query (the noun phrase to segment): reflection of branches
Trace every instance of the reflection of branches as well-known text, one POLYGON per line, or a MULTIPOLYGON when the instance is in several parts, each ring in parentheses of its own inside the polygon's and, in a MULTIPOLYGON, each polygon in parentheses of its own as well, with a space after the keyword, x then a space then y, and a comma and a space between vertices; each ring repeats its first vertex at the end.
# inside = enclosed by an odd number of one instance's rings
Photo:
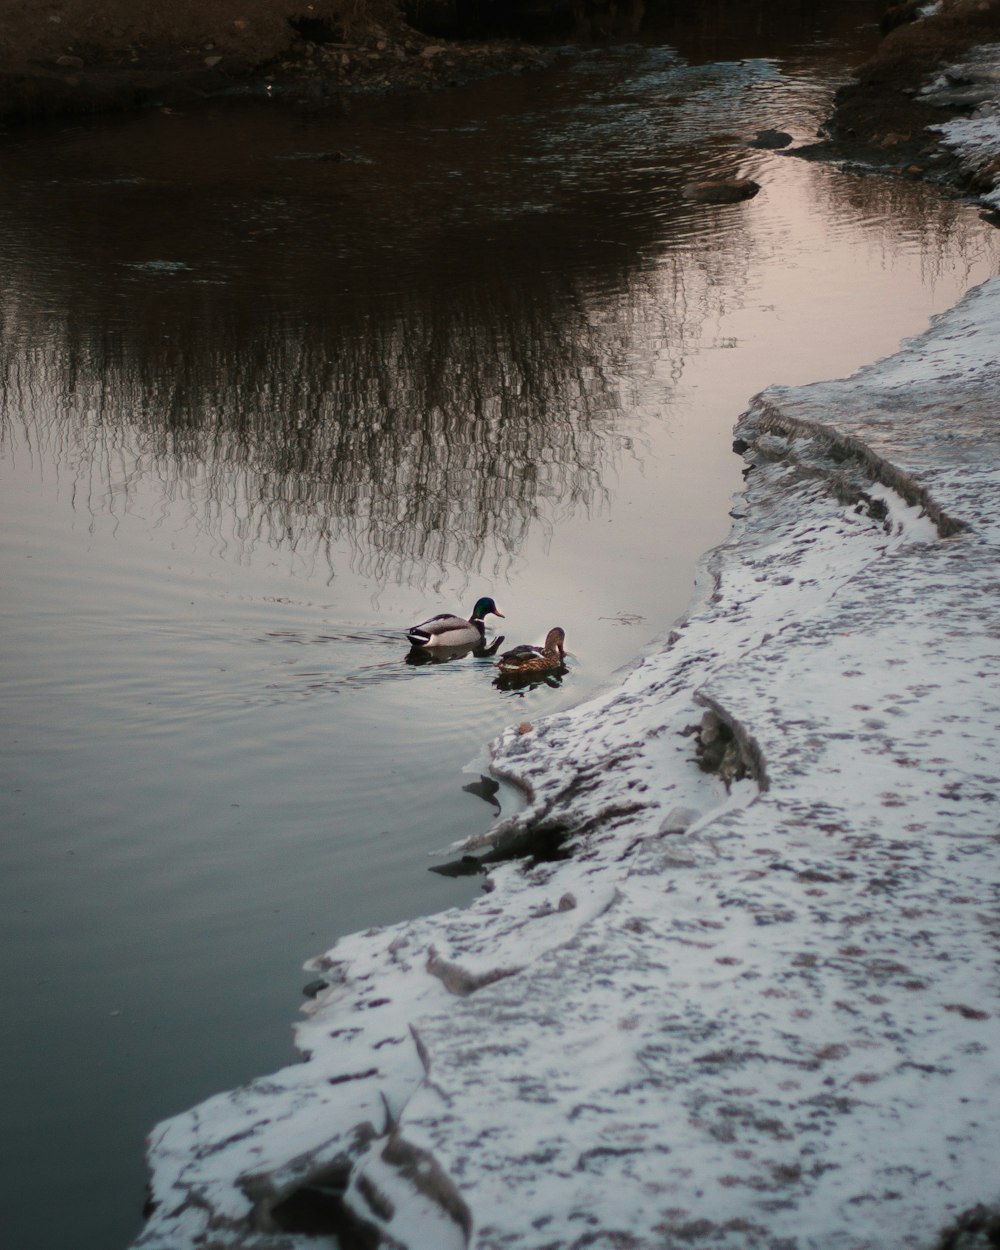
MULTIPOLYGON (((97 159, 117 168, 120 149, 93 142, 5 157, 28 162, 28 176, 7 178, 10 193, 0 205, 0 424, 19 420, 32 448, 72 477, 79 507, 117 515, 130 506, 139 482, 187 508, 187 520, 244 559, 259 543, 288 548, 333 568, 334 546, 347 548, 354 568, 378 581, 427 582, 454 568, 500 576, 532 531, 604 505, 618 461, 633 445, 632 411, 646 404, 646 384, 671 385, 701 345, 706 324, 739 301, 762 254, 775 250, 750 213, 742 227, 716 228, 678 192, 692 172, 733 165, 732 142, 718 133, 721 118, 740 131, 755 109, 773 109, 777 69, 769 62, 685 66, 670 49, 649 51, 640 74, 608 73, 597 60, 581 60, 574 91, 553 96, 537 116, 492 118, 489 144, 450 131, 440 150, 427 142, 396 167, 375 131, 356 130, 382 158, 369 163, 315 162, 293 176, 270 165, 273 115, 238 124, 228 115, 176 132, 160 117, 156 134, 183 154, 182 173, 161 154, 144 175, 119 185, 90 180, 97 159), (215 183, 206 157, 191 159, 187 143, 221 145, 237 134, 252 156, 215 183), (469 174, 463 195, 453 194, 452 166, 469 174), (50 192, 51 162, 63 176, 58 195, 50 192), (191 193, 192 170, 206 181, 191 193)), ((871 217, 873 244, 892 250, 901 231, 921 231, 924 257, 954 250, 946 214, 881 181, 848 186, 842 176, 816 169, 810 180, 810 205, 830 197, 829 221, 841 219, 845 194, 857 200, 852 219, 871 217)), ((281 150, 304 139, 281 132, 281 150)))
POLYGON ((156 320, 96 333, 68 318, 58 325, 19 322, 15 331, 51 345, 44 362, 9 349, 3 396, 6 413, 22 413, 33 442, 46 442, 46 456, 74 474, 87 508, 104 512, 127 500, 134 475, 153 475, 166 498, 189 500, 200 526, 222 539, 223 513, 239 518, 230 537, 240 546, 309 543, 317 553, 346 538, 358 569, 378 578, 424 578, 431 567, 498 571, 517 554, 530 527, 597 505, 605 496, 604 475, 628 444, 621 392, 640 327, 649 321, 652 290, 639 284, 633 307, 588 310, 580 293, 530 281, 487 288, 471 286, 459 297, 410 296, 381 317, 371 309, 317 328, 270 317, 251 327, 215 315, 208 338, 199 319, 183 321, 166 341, 156 320))
MULTIPOLYGON (((466 240, 482 271, 446 289, 427 271, 391 304, 355 292, 324 301, 320 316, 286 315, 271 303, 258 310, 239 284, 199 285, 184 278, 146 278, 129 289, 131 321, 112 325, 103 306, 85 307, 101 276, 32 305, 27 273, 0 306, 2 424, 20 418, 31 447, 73 475, 76 500, 92 512, 119 515, 130 503, 137 480, 154 480, 164 500, 187 502, 190 522, 244 557, 258 545, 285 546, 332 566, 334 543, 347 543, 355 569, 376 579, 424 581, 451 568, 500 575, 532 529, 602 505, 615 464, 632 444, 628 413, 640 403, 643 383, 664 362, 676 381, 711 317, 719 318, 750 279, 756 245, 752 232, 731 232, 706 247, 690 206, 674 204, 674 250, 641 248, 642 215, 629 219, 630 247, 598 236, 593 221, 614 219, 615 201, 589 197, 591 252, 600 280, 586 283, 569 264, 536 271, 524 265, 508 281, 466 240), (45 306, 69 309, 56 317, 45 306)), ((924 257, 955 247, 943 206, 914 226, 902 199, 877 237, 891 246, 902 227, 927 231, 924 257)), ((862 180, 848 184, 816 169, 814 191, 850 196, 857 215, 873 220, 895 188, 862 180)), ((520 225, 519 244, 531 255, 552 255, 579 223, 556 215, 520 225)), ((307 309, 318 303, 311 273, 301 272, 307 309)), ((656 187, 631 183, 628 195, 663 195, 656 187)), ((47 270, 73 275, 80 266, 48 264, 47 270)), ((512 254, 500 233, 496 251, 512 254)))
POLYGON ((850 177, 842 174, 836 177, 825 165, 811 167, 812 187, 817 199, 837 197, 835 209, 841 222, 847 223, 864 238, 871 250, 887 263, 906 250, 920 257, 921 279, 930 287, 956 266, 956 259, 962 259, 967 276, 984 257, 996 252, 995 235, 968 229, 954 202, 941 200, 940 188, 928 183, 878 178, 862 173, 850 177))
MULTIPOLYGON (((322 164, 294 176, 255 164, 244 186, 232 169, 192 197, 186 179, 211 163, 183 158, 183 179, 165 157, 126 186, 90 181, 94 159, 112 166, 118 149, 83 141, 61 153, 73 193, 1 204, 4 265, 33 307, 18 307, 0 333, 0 348, 28 341, 50 345, 44 363, 11 349, 12 372, 3 383, 9 411, 22 413, 80 485, 79 497, 94 511, 126 506, 136 474, 155 481, 163 499, 186 503, 191 522, 243 555, 261 542, 331 561, 334 544, 348 547, 353 567, 376 580, 433 581, 434 570, 501 573, 531 530, 604 505, 618 460, 633 446, 630 417, 647 379, 666 357, 678 377, 706 315, 722 298, 708 271, 741 273, 738 259, 689 262, 688 254, 654 260, 665 247, 661 216, 677 199, 644 157, 636 163, 636 111, 630 106, 580 132, 578 103, 560 98, 554 113, 500 122, 495 146, 453 134, 439 154, 427 145, 416 160, 322 164), (479 178, 472 195, 456 196, 443 170, 458 162, 479 178)), ((239 137, 270 151, 270 113, 259 138, 253 129, 231 131, 226 117, 187 132, 195 144, 239 137)), ((669 54, 643 95, 658 100, 677 59, 669 54)), ((156 132, 168 146, 179 139, 160 124, 156 132)))

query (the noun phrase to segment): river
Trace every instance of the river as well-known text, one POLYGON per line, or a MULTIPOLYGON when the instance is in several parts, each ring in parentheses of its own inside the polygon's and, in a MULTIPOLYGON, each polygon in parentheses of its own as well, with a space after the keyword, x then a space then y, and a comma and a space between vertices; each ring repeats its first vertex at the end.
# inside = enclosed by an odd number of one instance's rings
POLYGON ((502 727, 578 703, 659 639, 693 599, 698 558, 726 535, 742 463, 730 448, 732 422, 759 388, 841 375, 885 354, 999 266, 995 236, 975 212, 918 181, 877 179, 746 146, 759 129, 779 126, 801 143, 815 135, 836 85, 871 45, 875 4, 850 4, 825 28, 823 10, 802 6, 774 32, 670 31, 671 39, 581 51, 540 73, 428 95, 361 99, 339 109, 300 111, 263 98, 12 130, 0 137, 0 568, 3 572, 0 763, 0 962, 5 1241, 21 1250, 109 1250, 136 1233, 144 1193, 143 1137, 157 1120, 294 1058, 289 1024, 301 999, 303 961, 344 933, 465 903, 479 886, 428 871, 433 855, 518 801, 504 791, 488 802, 471 790, 502 727), (497 599, 505 643, 539 642, 554 623, 567 629, 568 671, 560 685, 500 691, 489 656, 420 665, 408 653, 404 628, 442 608, 468 612, 481 593, 497 599), (705 207, 682 197, 693 178, 753 176, 763 189, 748 203, 705 207))

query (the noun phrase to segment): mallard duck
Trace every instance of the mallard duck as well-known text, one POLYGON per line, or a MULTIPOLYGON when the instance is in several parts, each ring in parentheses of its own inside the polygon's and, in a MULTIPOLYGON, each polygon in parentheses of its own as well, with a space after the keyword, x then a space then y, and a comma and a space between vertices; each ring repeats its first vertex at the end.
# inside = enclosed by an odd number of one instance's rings
POLYGON ((559 627, 554 627, 547 632, 544 646, 521 645, 501 654, 497 666, 502 676, 514 676, 549 673, 562 667, 565 654, 565 631, 559 627))
POLYGON ((482 597, 476 603, 469 620, 450 613, 439 614, 407 630, 407 637, 413 646, 424 648, 477 646, 483 642, 485 634, 484 618, 489 614, 504 618, 491 597, 482 597))

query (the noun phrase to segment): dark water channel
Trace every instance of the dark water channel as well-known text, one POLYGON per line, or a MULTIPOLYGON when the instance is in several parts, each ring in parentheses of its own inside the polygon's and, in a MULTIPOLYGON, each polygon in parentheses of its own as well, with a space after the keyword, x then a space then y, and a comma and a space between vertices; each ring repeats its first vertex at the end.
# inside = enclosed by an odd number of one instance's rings
POLYGON ((17 131, 0 136, 0 617, 0 921, 3 1243, 21 1250, 112 1250, 136 1232, 143 1195, 143 1136, 159 1118, 288 1061, 305 960, 345 932, 467 902, 477 886, 428 873, 429 854, 488 824, 493 808, 462 788, 477 777, 487 742, 506 724, 577 703, 660 637, 691 601, 696 559, 724 536, 741 465, 730 449, 730 426, 760 387, 840 375, 887 352, 998 267, 996 243, 973 209, 945 201, 922 184, 869 179, 744 146, 762 126, 811 137, 847 64, 871 44, 872 4, 837 5, 839 27, 817 28, 817 9, 743 45, 705 32, 586 53, 537 75, 428 96, 359 101, 343 113, 301 115, 262 100, 17 131), (441 607, 469 609, 482 592, 498 599, 508 642, 540 641, 553 623, 566 628, 571 670, 561 686, 514 695, 494 689, 489 660, 410 665, 402 629, 441 607), (692 177, 753 175, 764 188, 751 203, 706 209, 679 194, 692 177))

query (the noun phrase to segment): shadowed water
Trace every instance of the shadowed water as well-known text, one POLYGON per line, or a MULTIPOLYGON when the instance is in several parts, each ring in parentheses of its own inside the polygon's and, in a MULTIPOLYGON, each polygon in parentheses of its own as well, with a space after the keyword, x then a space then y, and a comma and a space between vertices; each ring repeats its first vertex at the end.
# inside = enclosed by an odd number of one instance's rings
POLYGON ((428 872, 430 857, 517 800, 480 785, 487 742, 504 726, 576 703, 662 636, 691 600, 696 559, 724 536, 742 465, 729 449, 732 421, 759 387, 842 374, 884 353, 996 268, 996 245, 974 212, 917 183, 877 181, 745 147, 757 129, 778 124, 802 141, 812 137, 853 48, 806 25, 742 53, 689 31, 690 49, 640 45, 585 52, 544 73, 436 96, 358 103, 348 112, 303 114, 249 102, 10 133, 0 141, 0 485, 4 724, 0 734, 0 958, 6 1006, 0 1030, 7 1142, 4 1206, 19 1250, 123 1245, 140 1219, 143 1135, 156 1120, 293 1057, 290 1034, 306 959, 345 932, 465 902, 478 887, 428 872), (556 684, 499 690, 492 658, 470 654, 439 663, 410 664, 404 629, 440 609, 467 611, 486 592, 500 603, 505 644, 540 643, 553 624, 567 629, 567 671, 556 684), (750 203, 708 208, 682 199, 688 180, 730 173, 757 178, 763 191, 750 203))

